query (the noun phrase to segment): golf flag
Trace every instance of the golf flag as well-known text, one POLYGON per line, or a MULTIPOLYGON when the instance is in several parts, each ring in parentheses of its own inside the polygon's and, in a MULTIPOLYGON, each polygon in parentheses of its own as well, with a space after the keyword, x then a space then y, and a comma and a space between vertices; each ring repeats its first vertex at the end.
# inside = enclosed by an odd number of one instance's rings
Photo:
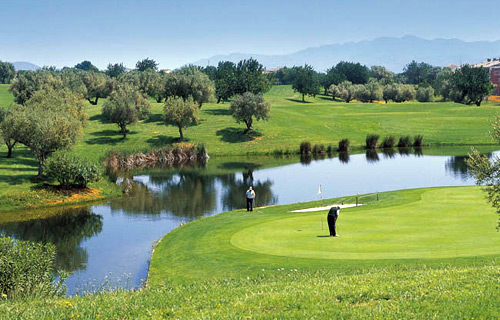
POLYGON ((320 184, 318 189, 317 194, 320 195, 322 194, 321 184, 320 184))

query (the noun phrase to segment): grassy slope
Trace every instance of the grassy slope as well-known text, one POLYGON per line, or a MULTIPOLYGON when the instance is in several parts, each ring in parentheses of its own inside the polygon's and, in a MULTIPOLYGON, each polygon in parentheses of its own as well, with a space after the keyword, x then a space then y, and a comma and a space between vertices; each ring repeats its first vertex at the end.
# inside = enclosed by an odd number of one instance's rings
MULTIPOLYGON (((288 86, 277 86, 266 94, 266 98, 272 105, 272 118, 267 122, 256 122, 254 126, 257 131, 256 137, 250 138, 242 134, 243 126, 236 124, 227 111, 229 104, 205 104, 201 111, 201 123, 197 126, 186 129, 185 136, 189 142, 200 142, 206 144, 210 155, 238 155, 258 153, 270 153, 276 150, 297 150, 301 141, 308 140, 313 143, 336 144, 340 138, 349 137, 353 146, 362 146, 367 133, 377 133, 383 136, 391 134, 397 136, 423 134, 426 143, 435 144, 450 144, 467 146, 493 143, 487 134, 489 127, 488 121, 498 110, 499 103, 487 102, 481 108, 450 103, 436 103, 370 104, 333 102, 327 97, 308 98, 308 103, 301 103, 298 95, 288 86)), ((177 129, 171 126, 167 127, 162 123, 162 104, 153 103, 152 114, 148 120, 130 127, 131 132, 126 140, 122 140, 115 124, 108 123, 100 116, 103 100, 96 106, 88 106, 89 121, 83 140, 75 146, 74 153, 97 161, 103 158, 107 150, 118 149, 133 151, 153 148, 175 142, 178 135, 177 129)), ((0 144, 0 197, 9 198, 11 195, 29 191, 34 185, 30 180, 36 173, 36 162, 25 147, 19 146, 15 149, 13 159, 5 159, 6 147, 0 144)), ((8 90, 8 85, 0 85, 0 106, 6 107, 14 100, 8 90)), ((2 206, 14 206, 9 202, 3 201, 2 206)))
MULTIPOLYGON (((241 229, 292 217, 309 217, 316 221, 318 213, 294 214, 285 212, 292 209, 316 206, 318 202, 271 207, 251 214, 236 211, 190 223, 167 235, 157 247, 154 254, 148 288, 137 292, 113 292, 79 298, 26 301, 0 301, 0 319, 24 318, 29 319, 93 318, 184 319, 239 319, 243 318, 262 319, 321 319, 344 318, 362 319, 498 318, 500 314, 497 304, 500 294, 498 287, 498 267, 495 256, 448 259, 357 260, 307 259, 264 254, 239 249, 231 245, 231 238, 241 229)), ((429 221, 420 218, 419 213, 431 205, 436 208, 433 214, 445 216, 439 223, 448 223, 451 213, 455 214, 457 219, 451 223, 461 223, 468 228, 463 237, 472 242, 481 229, 490 236, 490 248, 498 248, 498 235, 495 231, 495 214, 484 202, 479 187, 421 189, 384 193, 379 202, 371 202, 366 207, 344 210, 341 217, 346 237, 349 220, 352 224, 360 217, 383 212, 390 216, 408 214, 407 224, 417 227, 411 231, 415 235, 429 227, 429 221), (479 220, 487 221, 479 228, 464 216, 472 216, 480 211, 485 213, 479 220), (456 212, 457 207, 465 209, 456 212)), ((369 223, 372 219, 359 226, 368 231, 381 226, 369 223)), ((341 242, 348 238, 315 238, 319 241, 341 242)), ((353 200, 344 197, 331 202, 353 200)), ((480 247, 487 247, 487 243, 480 242, 480 247)), ((454 236, 454 242, 464 240, 454 236)))

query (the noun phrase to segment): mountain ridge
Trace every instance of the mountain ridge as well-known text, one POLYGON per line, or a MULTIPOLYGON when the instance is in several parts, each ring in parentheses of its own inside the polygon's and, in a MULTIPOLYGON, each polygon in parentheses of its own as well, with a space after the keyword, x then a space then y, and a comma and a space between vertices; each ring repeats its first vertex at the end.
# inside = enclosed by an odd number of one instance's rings
POLYGON ((442 38, 426 39, 410 35, 400 37, 381 37, 370 40, 363 40, 355 42, 337 43, 306 48, 289 54, 274 55, 243 53, 231 53, 226 55, 222 54, 199 60, 193 63, 200 66, 215 65, 220 61, 231 61, 235 62, 252 57, 258 60, 268 69, 277 67, 310 64, 318 71, 323 71, 341 61, 348 61, 359 62, 368 66, 381 65, 395 72, 401 72, 405 65, 414 60, 421 62, 425 62, 441 67, 452 64, 460 65, 477 63, 492 57, 500 57, 500 40, 490 41, 465 41, 455 38, 448 39, 442 38))

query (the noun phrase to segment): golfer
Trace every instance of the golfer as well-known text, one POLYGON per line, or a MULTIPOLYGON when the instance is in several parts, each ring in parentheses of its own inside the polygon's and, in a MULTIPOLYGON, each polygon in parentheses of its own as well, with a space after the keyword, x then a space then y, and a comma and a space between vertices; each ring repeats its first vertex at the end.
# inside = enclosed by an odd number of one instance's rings
POLYGON ((334 206, 336 207, 331 207, 327 216, 327 220, 331 237, 336 237, 340 236, 336 233, 336 222, 340 212, 340 207, 338 206, 334 206))
POLYGON ((248 190, 246 192, 246 197, 247 211, 253 211, 254 202, 255 198, 255 193, 251 185, 248 190))

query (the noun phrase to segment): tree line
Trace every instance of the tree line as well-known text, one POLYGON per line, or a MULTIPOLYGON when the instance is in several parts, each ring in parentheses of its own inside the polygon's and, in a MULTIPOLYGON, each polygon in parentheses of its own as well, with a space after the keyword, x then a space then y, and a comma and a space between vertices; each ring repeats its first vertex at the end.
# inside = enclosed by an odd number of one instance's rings
MULTIPOLYGON (((107 98, 102 107, 102 116, 119 127, 120 133, 126 138, 129 125, 147 118, 151 110, 150 98, 164 104, 164 124, 178 126, 180 141, 184 138, 183 128, 199 122, 199 110, 203 104, 213 99, 215 92, 214 82, 198 67, 189 65, 169 73, 158 71, 158 64, 153 60, 148 58, 137 62, 135 70, 127 72, 122 64, 110 64, 104 72, 100 71, 88 61, 84 61, 71 68, 56 69, 52 67, 45 67, 39 70, 20 72, 13 81, 9 89, 14 97, 15 103, 7 109, 0 108, 0 129, 1 137, 8 149, 7 157, 11 157, 13 148, 18 144, 23 144, 32 151, 39 163, 38 176, 43 176, 47 158, 57 151, 71 148, 83 136, 83 129, 87 122, 87 116, 85 110, 85 100, 96 106, 101 98, 107 98)), ((261 94, 269 89, 267 78, 262 74, 263 66, 253 59, 241 61, 236 67, 237 71, 231 84, 238 87, 231 87, 225 94, 225 100, 234 97, 230 110, 237 122, 245 122, 248 131, 252 130, 253 119, 264 120, 269 118, 270 107, 261 94)), ((58 157, 64 160, 69 157, 58 157)))

